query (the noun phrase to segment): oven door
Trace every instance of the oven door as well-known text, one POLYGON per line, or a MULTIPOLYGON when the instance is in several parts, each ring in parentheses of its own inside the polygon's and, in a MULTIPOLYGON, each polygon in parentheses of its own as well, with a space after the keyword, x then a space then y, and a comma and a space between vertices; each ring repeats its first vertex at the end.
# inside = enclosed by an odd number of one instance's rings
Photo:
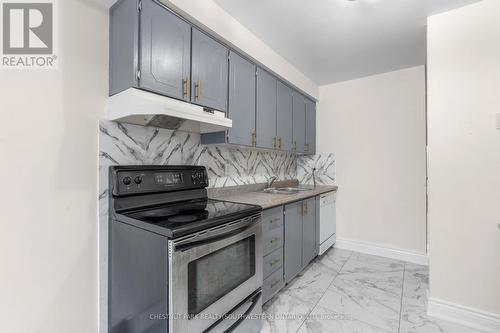
MULTIPOLYGON (((237 326, 245 326, 249 324, 239 318, 222 318, 222 316, 240 312, 238 308, 248 308, 244 313, 253 313, 261 311, 254 306, 262 303, 259 298, 262 285, 262 239, 261 218, 260 214, 209 229, 192 235, 169 241, 169 333, 176 333, 188 332, 192 333, 218 331, 224 326, 231 327, 230 331, 239 331, 237 326)), ((260 331, 260 322, 256 331, 260 331)))

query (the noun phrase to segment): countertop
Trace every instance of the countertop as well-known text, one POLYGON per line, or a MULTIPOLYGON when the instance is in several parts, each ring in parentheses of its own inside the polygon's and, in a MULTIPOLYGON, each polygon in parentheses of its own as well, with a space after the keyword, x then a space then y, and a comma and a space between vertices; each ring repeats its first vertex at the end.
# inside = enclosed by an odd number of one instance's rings
POLYGON ((288 181, 276 182, 272 187, 295 187, 297 186, 311 188, 311 190, 292 194, 272 194, 261 192, 267 185, 265 184, 246 185, 221 188, 208 189, 208 195, 210 199, 222 200, 240 203, 258 205, 265 209, 274 207, 305 199, 329 192, 337 191, 338 187, 333 185, 319 185, 315 186, 307 185, 299 185, 297 180, 293 181, 288 181))

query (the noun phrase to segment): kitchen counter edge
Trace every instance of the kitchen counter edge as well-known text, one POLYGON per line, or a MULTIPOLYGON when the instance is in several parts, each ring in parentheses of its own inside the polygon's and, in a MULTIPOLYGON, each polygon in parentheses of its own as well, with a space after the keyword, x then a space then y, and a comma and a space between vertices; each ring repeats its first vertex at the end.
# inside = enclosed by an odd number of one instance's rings
POLYGON ((226 194, 223 189, 219 189, 217 194, 209 193, 209 197, 210 199, 227 201, 261 206, 264 210, 306 199, 330 192, 337 192, 339 186, 331 185, 318 185, 311 190, 292 194, 271 194, 258 191, 249 191, 243 190, 244 186, 242 186, 242 190, 240 194, 234 187, 226 194))

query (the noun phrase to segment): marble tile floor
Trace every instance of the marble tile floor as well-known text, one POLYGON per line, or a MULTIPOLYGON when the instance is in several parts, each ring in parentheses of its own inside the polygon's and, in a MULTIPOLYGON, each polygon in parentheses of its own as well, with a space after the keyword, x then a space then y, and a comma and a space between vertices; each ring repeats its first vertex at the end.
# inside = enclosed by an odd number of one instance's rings
POLYGON ((391 259, 363 254, 340 249, 331 249, 326 253, 317 259, 277 295, 264 305, 264 313, 267 318, 264 322, 262 333, 332 333, 336 332, 351 333, 393 332, 418 333, 472 333, 477 331, 449 322, 428 317, 426 312, 428 281, 428 267, 391 259))

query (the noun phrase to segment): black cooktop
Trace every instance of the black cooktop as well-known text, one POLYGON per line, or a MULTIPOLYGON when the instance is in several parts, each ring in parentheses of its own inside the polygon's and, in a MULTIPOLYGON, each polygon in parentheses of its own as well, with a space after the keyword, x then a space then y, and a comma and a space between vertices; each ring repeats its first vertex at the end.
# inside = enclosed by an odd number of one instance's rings
POLYGON ((175 238, 254 215, 261 212, 262 208, 258 206, 222 201, 207 199, 208 175, 206 168, 202 166, 163 166, 110 166, 110 217, 115 221, 130 224, 149 231, 171 238, 175 238))
POLYGON ((257 206, 209 199, 196 199, 182 202, 162 205, 140 209, 121 212, 120 214, 130 219, 143 222, 156 230, 162 230, 162 233, 169 237, 174 238, 215 226, 224 223, 229 222, 261 212, 261 207, 257 206))

